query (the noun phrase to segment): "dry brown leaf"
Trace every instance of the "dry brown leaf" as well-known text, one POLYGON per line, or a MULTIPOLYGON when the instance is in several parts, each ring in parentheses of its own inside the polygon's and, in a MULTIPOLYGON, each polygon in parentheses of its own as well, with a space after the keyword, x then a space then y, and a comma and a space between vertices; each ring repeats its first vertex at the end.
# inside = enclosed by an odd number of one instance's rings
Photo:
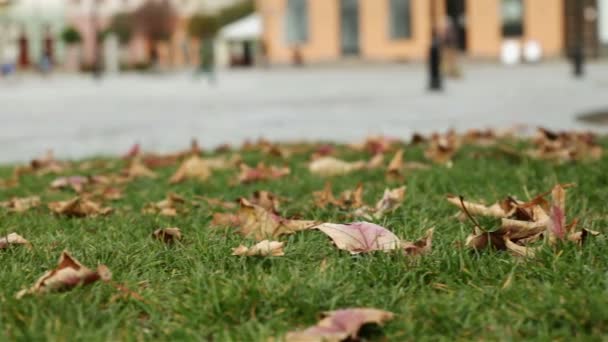
POLYGON ((108 215, 112 210, 112 208, 104 207, 97 203, 80 197, 76 197, 67 201, 50 202, 48 206, 51 211, 57 214, 61 215, 77 217, 92 217, 100 215, 108 215))
POLYGON ((84 187, 92 181, 88 177, 80 176, 71 176, 69 177, 62 177, 58 178, 51 182, 50 187, 53 189, 59 189, 72 188, 75 192, 79 193, 83 191, 84 187))
POLYGON ((211 224, 212 227, 217 228, 237 227, 242 223, 238 214, 230 213, 214 213, 213 218, 211 224))
POLYGON ((31 243, 21 236, 15 233, 11 233, 5 236, 0 236, 0 250, 9 248, 12 245, 23 245, 29 247, 31 247, 31 243))
POLYGON ((315 205, 320 208, 326 208, 329 204, 344 209, 354 209, 359 208, 365 205, 363 201, 363 184, 359 183, 356 189, 343 191, 338 200, 334 197, 331 183, 327 182, 323 190, 314 192, 313 195, 315 205))
POLYGON ((385 228, 375 224, 366 222, 358 222, 350 224, 341 224, 325 223, 314 227, 329 236, 333 241, 337 248, 348 251, 353 254, 367 253, 377 251, 382 251, 386 252, 401 249, 405 250, 409 254, 420 254, 429 251, 431 247, 432 234, 432 230, 429 231, 423 240, 415 243, 401 241, 397 236, 385 228))
POLYGON ((300 231, 311 229, 317 224, 313 221, 295 220, 285 219, 262 207, 253 204, 245 199, 240 199, 241 206, 239 210, 238 217, 239 226, 241 234, 245 236, 253 236, 257 241, 261 241, 267 238, 276 238, 282 235, 291 234, 300 231))
POLYGON ((182 239, 182 234, 180 229, 178 228, 166 228, 162 229, 158 229, 153 232, 153 237, 158 240, 162 241, 166 243, 172 243, 176 241, 178 241, 182 239))
POLYGON ((276 213, 279 209, 280 205, 279 198, 275 195, 270 192, 262 190, 263 191, 255 191, 249 200, 252 204, 257 205, 265 209, 276 213))
POLYGON ((13 198, 8 201, 4 202, 0 202, 0 207, 6 208, 10 211, 19 213, 27 211, 33 208, 38 207, 41 203, 40 196, 32 196, 31 197, 19 198, 13 198))
POLYGON ((394 314, 390 312, 371 308, 352 308, 323 313, 325 317, 314 326, 302 331, 289 332, 285 337, 285 342, 339 342, 349 340, 358 340, 358 333, 362 326, 368 324, 374 324, 381 325, 386 322, 393 319, 394 314))
POLYGON ((240 172, 238 176, 238 183, 250 183, 260 181, 273 180, 281 178, 286 176, 291 173, 289 167, 277 167, 273 166, 269 167, 262 162, 261 162, 254 168, 250 167, 244 163, 240 165, 240 172))
POLYGON ((565 132, 553 132, 539 127, 536 137, 532 140, 535 145, 535 149, 526 151, 527 155, 535 159, 548 160, 560 163, 575 161, 595 161, 601 159, 603 154, 603 149, 596 141, 595 135, 591 133, 569 131, 565 132))
POLYGON ((69 163, 59 161, 55 159, 53 151, 48 151, 46 155, 41 158, 35 159, 31 161, 29 167, 26 169, 22 169, 21 172, 24 173, 34 172, 38 175, 42 175, 54 173, 55 174, 61 173, 67 171, 70 167, 69 163))
POLYGON ((323 157, 313 161, 309 165, 309 169, 312 174, 314 174, 326 177, 336 176, 348 174, 366 168, 367 163, 363 161, 352 162, 348 162, 332 157, 323 157))
POLYGON ((364 206, 358 209, 354 213, 354 215, 368 219, 380 219, 385 215, 396 210, 401 206, 403 202, 405 197, 406 187, 404 186, 399 188, 393 189, 386 189, 384 193, 382 198, 379 200, 374 208, 371 208, 367 206, 364 206))
POLYGON ((388 177, 391 179, 402 179, 403 177, 402 171, 404 167, 404 161, 403 157, 404 151, 403 149, 399 149, 395 154, 389 164, 386 172, 388 177))
POLYGON ((36 282, 31 288, 19 292, 16 296, 19 299, 26 295, 33 294, 43 294, 49 292, 67 290, 82 285, 87 285, 100 280, 108 282, 111 278, 111 271, 104 265, 98 266, 97 270, 93 271, 83 265, 74 258, 65 250, 61 255, 57 268, 46 273, 40 278, 36 282))
POLYGON ((398 141, 397 139, 384 136, 369 136, 362 142, 348 145, 350 148, 356 151, 365 151, 370 153, 374 155, 383 154, 391 150, 392 148, 398 141))
POLYGON ((233 201, 228 202, 217 198, 212 198, 197 196, 194 198, 202 200, 208 205, 212 207, 218 207, 224 209, 230 210, 235 209, 239 206, 233 201))
POLYGON ((499 218, 505 218, 510 216, 515 208, 508 208, 503 202, 495 204, 489 207, 482 204, 475 203, 466 201, 461 201, 461 198, 459 196, 449 195, 447 197, 448 202, 454 205, 459 207, 463 212, 465 209, 472 215, 476 215, 499 218))
POLYGON ((233 255, 238 256, 284 256, 285 254, 283 248, 285 243, 275 241, 263 240, 257 244, 252 247, 247 247, 243 245, 233 249, 233 255))
POLYGON ((184 207, 186 200, 182 197, 177 194, 173 193, 169 193, 165 199, 161 201, 154 203, 150 203, 145 206, 142 211, 145 214, 157 214, 163 216, 168 216, 173 217, 178 215, 178 213, 183 213, 187 211, 184 207))
POLYGON ((429 145, 425 151, 425 157, 430 160, 438 164, 442 164, 451 167, 453 157, 460 148, 461 144, 460 139, 454 131, 450 131, 444 135, 438 134, 434 134, 430 140, 429 145))
POLYGON ((188 179, 196 180, 204 182, 211 176, 211 169, 204 160, 197 156, 192 156, 183 162, 176 172, 170 179, 170 184, 176 184, 188 179))
POLYGON ((231 169, 236 167, 242 163, 242 159, 240 155, 236 154, 228 158, 222 156, 210 158, 204 158, 203 160, 211 170, 224 170, 231 169))
POLYGON ((157 174, 151 170, 142 162, 140 158, 136 158, 132 160, 128 168, 124 170, 123 169, 123 173, 128 179, 147 178, 153 179, 157 178, 157 174))

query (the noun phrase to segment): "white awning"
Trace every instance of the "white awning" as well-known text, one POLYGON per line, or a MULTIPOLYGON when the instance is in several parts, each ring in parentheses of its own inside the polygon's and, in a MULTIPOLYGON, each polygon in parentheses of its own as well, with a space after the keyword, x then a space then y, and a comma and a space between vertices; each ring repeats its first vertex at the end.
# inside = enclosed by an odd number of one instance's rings
POLYGON ((227 25, 220 30, 220 37, 226 40, 230 41, 234 41, 257 40, 261 39, 262 33, 262 24, 261 17, 257 14, 252 14, 246 17, 227 25))

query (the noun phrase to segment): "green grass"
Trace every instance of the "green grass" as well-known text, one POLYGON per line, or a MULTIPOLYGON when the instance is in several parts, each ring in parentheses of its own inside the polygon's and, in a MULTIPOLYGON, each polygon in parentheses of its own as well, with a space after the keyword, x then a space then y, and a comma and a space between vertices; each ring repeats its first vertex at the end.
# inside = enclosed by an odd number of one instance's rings
MULTIPOLYGON (((335 248, 327 237, 318 231, 308 231, 280 239, 286 242, 286 256, 278 258, 242 258, 230 256, 232 247, 249 242, 233 231, 209 228, 212 213, 206 206, 193 207, 188 214, 172 218, 141 214, 142 206, 160 200, 171 190, 191 199, 196 195, 232 200, 265 189, 291 200, 281 206, 283 215, 340 223, 349 221, 339 209, 316 209, 312 203, 312 192, 322 188, 326 180, 309 174, 306 164, 307 155, 297 155, 288 161, 293 174, 281 180, 234 186, 235 171, 217 171, 207 184, 193 181, 170 187, 166 181, 175 168, 162 169, 160 180, 137 180, 127 185, 124 199, 111 203, 116 212, 106 217, 77 219, 57 217, 43 207, 15 215, 0 209, 0 235, 16 231, 32 242, 35 249, 13 248, 0 252, 0 340, 32 341, 37 340, 169 340, 262 341, 315 323, 322 311, 359 306, 374 307, 395 312, 396 318, 370 336, 374 340, 402 341, 413 340, 606 340, 608 336, 608 243, 604 236, 591 239, 584 247, 566 246, 560 254, 545 249, 533 260, 521 260, 499 251, 472 252, 460 247, 472 227, 453 218, 456 210, 443 199, 448 192, 490 202, 511 194, 523 199, 551 189, 557 182, 578 184, 568 191, 567 216, 580 218, 582 226, 607 233, 608 161, 559 165, 526 159, 513 159, 487 149, 466 148, 459 152, 451 169, 435 166, 431 170, 410 172, 406 175, 407 195, 403 207, 377 222, 405 239, 414 240, 432 226, 436 227, 432 253, 415 259, 395 253, 352 256, 335 248), (112 300, 117 291, 101 282, 67 292, 15 299, 14 294, 54 267, 63 248, 91 268, 103 263, 112 270, 114 280, 138 291, 146 300, 123 299, 112 300), (171 247, 150 238, 153 229, 180 226, 185 239, 171 247), (489 154, 484 158, 476 158, 478 152, 489 154), (511 286, 502 287, 511 276, 511 286), (325 259, 327 269, 320 268, 325 259)), ((396 187, 401 183, 387 183, 382 170, 360 172, 332 179, 335 192, 355 187, 358 182, 364 182, 367 203, 375 203, 387 186, 396 187)), ((41 195, 44 202, 72 197, 72 193, 49 191, 48 185, 56 176, 29 176, 15 189, 1 190, 0 201, 14 196, 41 195)), ((274 165, 284 161, 246 152, 245 159, 251 163, 263 159, 274 165)), ((406 160, 423 160, 420 148, 407 148, 406 160)), ((352 160, 369 156, 344 150, 339 156, 352 160)), ((9 177, 11 168, 0 168, 0 176, 9 177)))

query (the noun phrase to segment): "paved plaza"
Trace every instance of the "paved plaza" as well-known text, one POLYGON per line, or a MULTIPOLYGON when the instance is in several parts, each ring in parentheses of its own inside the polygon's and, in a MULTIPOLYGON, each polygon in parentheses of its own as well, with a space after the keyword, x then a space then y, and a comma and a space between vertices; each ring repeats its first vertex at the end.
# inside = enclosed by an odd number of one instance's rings
POLYGON ((246 139, 261 137, 277 140, 311 140, 354 141, 370 134, 382 134, 406 138, 414 132, 426 132, 451 128, 459 129, 509 126, 517 124, 542 125, 557 129, 581 128, 608 131, 604 128, 586 125, 575 120, 577 114, 600 109, 608 109, 608 63, 597 63, 589 66, 587 78, 580 80, 572 79, 569 65, 560 61, 533 66, 506 67, 490 64, 472 64, 464 66, 464 79, 447 82, 446 91, 441 94, 431 94, 425 91, 426 77, 424 66, 420 64, 402 65, 371 65, 243 70, 220 72, 218 85, 210 86, 205 79, 196 80, 191 74, 110 76, 99 82, 85 76, 54 76, 47 78, 28 76, 18 80, 0 80, 0 162, 26 161, 52 148, 61 157, 75 158, 94 155, 123 153, 135 142, 140 142, 146 150, 169 151, 187 146, 191 138, 196 137, 203 146, 210 147, 223 143, 239 143, 246 139))

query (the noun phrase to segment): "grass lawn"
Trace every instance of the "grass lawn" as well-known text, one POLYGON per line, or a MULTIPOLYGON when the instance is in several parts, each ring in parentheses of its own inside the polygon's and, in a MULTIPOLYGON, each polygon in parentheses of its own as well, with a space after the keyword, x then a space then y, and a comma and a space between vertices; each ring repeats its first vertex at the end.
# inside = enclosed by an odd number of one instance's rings
MULTIPOLYGON (((285 160, 258 152, 239 152, 250 166, 262 160, 272 165, 290 165, 291 175, 276 180, 240 185, 233 184, 238 170, 216 171, 207 182, 190 180, 173 186, 167 182, 178 165, 157 169, 158 179, 137 179, 125 185, 123 199, 104 203, 115 209, 110 215, 91 218, 69 218, 52 214, 45 205, 50 201, 72 199, 74 192, 51 190, 48 185, 59 175, 24 175, 18 187, 0 190, 0 202, 16 196, 40 195, 44 205, 22 213, 12 213, 0 208, 0 235, 16 232, 33 243, 33 249, 17 247, 0 250, 0 340, 59 340, 169 340, 262 341, 315 324, 323 311, 354 307, 373 307, 394 312, 396 318, 366 335, 371 340, 401 341, 416 340, 605 340, 608 336, 608 243, 604 235, 589 239, 582 248, 570 243, 557 251, 547 247, 529 261, 497 250, 471 251, 462 245, 472 229, 471 222, 460 222, 453 216, 458 210, 444 199, 450 193, 492 204, 510 194, 525 201, 552 188, 557 183, 576 183, 567 193, 567 218, 580 220, 579 226, 607 233, 608 158, 595 162, 558 164, 503 154, 493 147, 464 147, 455 155, 453 167, 433 166, 430 170, 406 171, 404 181, 387 181, 384 169, 366 170, 331 178, 336 193, 364 184, 366 202, 374 205, 387 187, 407 186, 406 200, 400 208, 375 222, 407 240, 419 239, 429 227, 436 227, 431 253, 418 257, 382 252, 353 256, 336 248, 327 236, 314 229, 283 237, 285 257, 232 257, 232 247, 255 243, 230 230, 209 227, 215 210, 206 205, 188 206, 189 212, 172 217, 141 213, 146 204, 162 200, 171 191, 191 200, 203 196, 231 201, 265 189, 285 198, 281 204, 281 216, 347 224, 355 219, 339 208, 316 209, 311 192, 321 190, 327 179, 311 174, 306 166, 310 153, 302 153, 285 160), (46 271, 54 268, 64 248, 91 269, 103 263, 113 272, 113 280, 139 293, 146 301, 116 296, 117 290, 101 282, 69 291, 15 299, 15 292, 30 286, 46 271), (184 236, 182 241, 169 246, 150 237, 155 228, 180 227, 184 236)), ((108 168, 85 171, 71 170, 61 175, 105 174, 121 170, 126 162, 115 159, 108 168)), ((339 146, 335 156, 346 160, 369 159, 371 155, 339 146)), ((424 161, 423 148, 406 146, 407 161, 424 161)), ((0 167, 0 177, 9 178, 13 167, 0 167)), ((481 219, 483 225, 489 227, 498 221, 481 219)))

